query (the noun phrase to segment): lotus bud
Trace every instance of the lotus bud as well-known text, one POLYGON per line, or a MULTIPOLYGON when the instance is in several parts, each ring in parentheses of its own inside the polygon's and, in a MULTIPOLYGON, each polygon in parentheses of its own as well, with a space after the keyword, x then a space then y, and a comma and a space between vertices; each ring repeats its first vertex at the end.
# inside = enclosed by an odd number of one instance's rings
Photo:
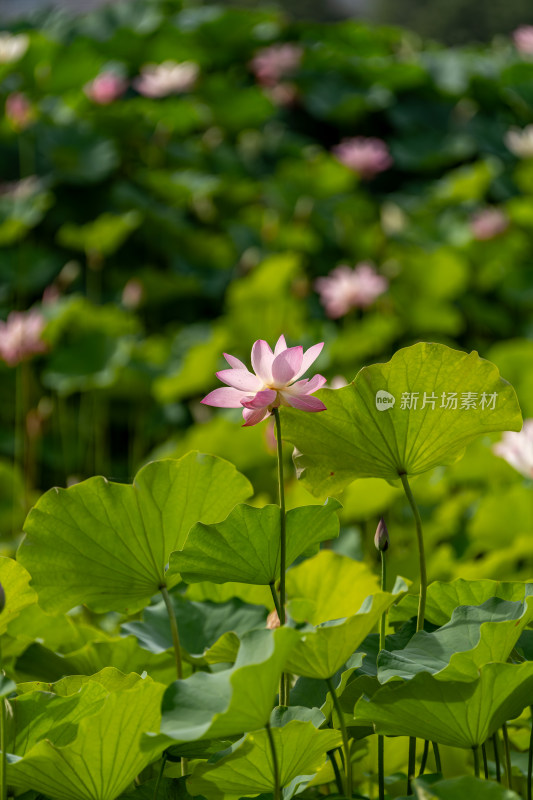
POLYGON ((379 522, 377 527, 376 532, 374 539, 374 543, 377 550, 384 552, 388 549, 390 541, 389 536, 388 530, 384 521, 383 516, 379 522))
POLYGON ((0 613, 4 610, 5 604, 5 593, 1 583, 0 585, 0 613))

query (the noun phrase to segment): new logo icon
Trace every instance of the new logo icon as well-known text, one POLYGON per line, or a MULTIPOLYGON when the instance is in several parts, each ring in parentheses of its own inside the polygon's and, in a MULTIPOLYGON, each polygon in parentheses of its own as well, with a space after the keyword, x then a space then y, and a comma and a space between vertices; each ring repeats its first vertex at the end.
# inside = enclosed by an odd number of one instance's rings
POLYGON ((375 401, 377 410, 381 411, 385 411, 391 409, 394 405, 396 401, 394 396, 388 392, 384 390, 379 390, 376 394, 375 401))

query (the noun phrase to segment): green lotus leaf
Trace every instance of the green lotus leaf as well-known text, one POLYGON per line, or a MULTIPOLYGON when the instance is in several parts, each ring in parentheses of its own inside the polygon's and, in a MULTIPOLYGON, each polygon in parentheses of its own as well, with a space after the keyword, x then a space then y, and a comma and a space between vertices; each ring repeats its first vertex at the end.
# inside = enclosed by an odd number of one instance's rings
MULTIPOLYGON (((334 709, 333 700, 327 684, 324 679, 318 679, 299 677, 290 693, 291 703, 304 706, 310 709, 319 709, 325 717, 329 718, 334 709)), ((346 665, 340 668, 331 678, 337 697, 341 699, 348 682, 355 670, 361 667, 364 655, 360 652, 354 654, 349 660, 346 665)), ((355 701, 351 703, 350 714, 351 714, 355 701)))
MULTIPOLYGON (((216 583, 237 582, 268 585, 279 579, 280 562, 280 508, 271 504, 258 509, 248 505, 238 505, 223 522, 210 525, 198 523, 190 531, 182 551, 173 553, 168 572, 179 572, 184 580, 189 583, 209 580, 216 583)), ((339 522, 336 513, 341 506, 335 499, 328 499, 323 506, 314 505, 299 507, 286 512, 286 563, 289 567, 296 558, 304 553, 316 552, 321 541, 335 538, 339 532, 339 522)))
MULTIPOLYGON (((428 585, 425 618, 436 625, 443 626, 451 619, 454 609, 461 605, 470 606, 479 606, 491 598, 495 597, 511 601, 522 601, 533 593, 533 583, 496 581, 492 580, 468 580, 459 578, 449 582, 435 581, 428 585)), ((417 614, 418 598, 412 595, 406 595, 390 612, 390 622, 409 619, 417 614)))
POLYGON ((378 678, 381 683, 396 677, 407 679, 420 672, 435 674, 442 680, 472 680, 477 676, 479 667, 490 662, 507 661, 523 630, 533 618, 533 596, 522 602, 514 602, 493 598, 478 606, 461 606, 455 609, 450 622, 432 633, 421 631, 416 633, 404 649, 391 651, 382 650, 378 658, 378 678))
MULTIPOLYGON (((114 800, 146 766, 156 759, 165 747, 165 742, 157 736, 140 746, 141 736, 144 732, 157 729, 160 719, 159 706, 164 687, 147 679, 139 679, 130 689, 106 693, 105 688, 90 680, 78 693, 65 698, 53 697, 47 703, 66 704, 78 698, 76 721, 59 736, 56 729, 31 747, 27 747, 23 756, 16 751, 8 766, 8 784, 23 790, 34 790, 45 794, 54 800, 114 800), (92 703, 86 705, 90 694, 92 703)), ((19 699, 30 704, 42 693, 30 693, 19 699)), ((65 728, 68 717, 62 720, 65 728)))
POLYGON ((18 559, 30 572, 42 606, 47 612, 65 611, 82 602, 97 612, 124 611, 131 613, 143 608, 166 581, 165 568, 171 552, 182 546, 189 528, 199 520, 211 522, 224 518, 235 505, 251 494, 250 483, 228 462, 209 455, 191 453, 178 460, 163 460, 150 463, 139 471, 132 485, 111 483, 101 477, 92 478, 67 489, 52 489, 42 496, 29 514, 25 524, 26 537, 18 550, 18 559))
POLYGON ((0 582, 5 592, 5 606, 0 615, 0 635, 4 634, 12 621, 16 619, 25 608, 37 602, 36 592, 29 585, 31 577, 21 565, 12 559, 5 557, 0 557, 0 582))
POLYGON ((287 574, 287 596, 291 599, 304 599, 310 602, 305 604, 306 616, 297 621, 306 621, 314 625, 331 620, 349 617, 357 612, 366 598, 370 595, 376 594, 379 590, 379 580, 366 564, 338 554, 330 550, 321 550, 318 554, 289 570, 287 574))
POLYGON ((310 630, 304 630, 305 636, 295 647, 288 659, 287 670, 304 677, 328 679, 334 675, 349 658, 372 630, 378 626, 382 615, 401 595, 380 592, 368 598, 358 613, 345 619, 326 622, 310 630))
POLYGON ((338 390, 321 390, 316 396, 326 404, 327 411, 313 417, 283 408, 283 436, 298 448, 295 463, 302 478, 315 494, 334 494, 356 478, 377 477, 394 480, 403 474, 416 475, 436 466, 451 463, 459 457, 467 444, 479 435, 492 431, 521 430, 522 418, 514 389, 501 378, 496 367, 473 352, 468 354, 435 343, 420 343, 398 351, 389 362, 362 368, 351 385, 338 390))
MULTIPOLYGON (((98 641, 87 642, 84 646, 73 652, 64 655, 58 654, 38 643, 31 645, 16 661, 17 675, 25 680, 32 679, 46 679, 56 681, 67 675, 91 675, 109 666, 124 672, 134 671, 140 673, 146 671, 153 680, 166 684, 175 679, 175 661, 172 653, 149 653, 142 649, 134 637, 115 637, 98 641)), ((190 668, 185 666, 184 671, 185 675, 189 674, 190 668)))
MULTIPOLYGON (((178 623, 182 653, 185 658, 195 661, 203 661, 202 655, 227 632, 233 632, 239 636, 258 626, 265 627, 267 612, 263 606, 246 604, 236 598, 224 603, 215 603, 207 601, 200 603, 193 602, 173 592, 170 596, 178 623)), ((159 654, 173 647, 171 632, 166 604, 162 601, 147 608, 143 613, 143 621, 128 622, 120 627, 123 632, 132 634, 137 638, 139 645, 154 654, 159 654)))
POLYGON ((176 681, 168 687, 163 698, 161 732, 178 741, 193 741, 199 739, 226 737, 261 728, 268 721, 282 672, 289 654, 301 635, 292 628, 281 627, 273 631, 266 630, 255 630, 243 636, 235 664, 231 669, 211 674, 203 672, 196 673, 186 680, 176 681))
POLYGON ((133 672, 126 674, 113 667, 107 667, 92 675, 70 675, 52 683, 47 683, 39 681, 18 684, 17 691, 19 695, 37 691, 48 692, 60 697, 66 697, 78 693, 80 689, 90 682, 97 683, 109 692, 128 689, 135 685, 142 679, 140 675, 133 672))
POLYGON ((531 699, 533 688, 533 663, 526 662, 519 665, 504 663, 489 663, 479 669, 479 675, 475 680, 467 682, 439 680, 436 676, 420 672, 411 680, 403 682, 391 681, 374 693, 372 699, 362 698, 356 703, 354 713, 358 725, 373 725, 375 732, 391 735, 403 735, 426 739, 454 747, 469 748, 481 745, 507 720, 518 716, 531 699))
POLYGON ((473 776, 462 776, 449 779, 431 782, 424 778, 418 778, 413 781, 416 800, 472 800, 473 797, 477 800, 519 800, 520 796, 500 783, 480 779, 473 776))
MULTIPOLYGON (((230 748, 225 755, 213 764, 199 763, 186 783, 189 791, 192 795, 202 795, 213 800, 232 800, 272 792, 274 785, 272 757, 267 730, 261 730, 249 734, 230 748)), ((271 731, 280 771, 280 786, 285 789, 283 794, 284 800, 289 800, 298 790, 302 790, 325 762, 327 751, 338 747, 341 742, 340 732, 331 730, 317 730, 312 723, 293 720, 281 727, 273 727, 271 731)))

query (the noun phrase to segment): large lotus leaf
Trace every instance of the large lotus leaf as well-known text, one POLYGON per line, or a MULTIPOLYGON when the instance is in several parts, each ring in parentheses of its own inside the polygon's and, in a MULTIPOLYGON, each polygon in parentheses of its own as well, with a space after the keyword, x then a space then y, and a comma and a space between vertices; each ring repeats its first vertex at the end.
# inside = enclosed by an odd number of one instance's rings
POLYGON ((477 800, 519 800, 520 796, 500 783, 480 779, 473 776, 462 776, 449 779, 431 782, 424 778, 418 778, 413 781, 416 800, 472 800, 473 797, 477 800))
POLYGON ((21 565, 12 559, 5 557, 0 557, 0 584, 3 588, 5 596, 5 606, 0 615, 0 635, 5 633, 10 623, 27 607, 37 602, 37 596, 34 590, 29 585, 31 577, 21 565))
MULTIPOLYGON (((449 582, 434 581, 428 587, 426 605, 425 618, 436 625, 443 626, 451 619, 454 609, 462 605, 477 606, 482 604, 491 598, 495 597, 511 601, 522 601, 533 593, 533 583, 494 581, 496 580, 468 580, 459 578, 449 582)), ((418 598, 410 594, 401 599, 396 607, 391 610, 390 619, 393 622, 397 620, 405 620, 417 615, 418 598)))
POLYGON ((165 746, 160 737, 155 737, 139 746, 143 732, 157 729, 160 719, 160 702, 164 687, 145 678, 128 690, 110 693, 89 716, 84 716, 79 723, 75 738, 64 744, 44 739, 27 751, 23 758, 11 758, 8 768, 8 784, 24 790, 34 790, 45 794, 54 800, 113 800, 126 789, 136 776, 161 753, 165 746))
MULTIPOLYGON (((324 679, 318 679, 299 677, 290 693, 291 703, 313 709, 319 709, 326 718, 330 716, 334 708, 332 696, 324 679)), ((336 674, 331 677, 331 681, 335 690, 337 697, 341 699, 348 682, 355 670, 361 667, 364 655, 356 652, 349 660, 345 667, 338 670, 336 674)), ((354 705, 355 701, 351 703, 350 716, 354 705)))
POLYGON ((533 618, 533 596, 522 602, 514 602, 493 598, 478 606, 461 606, 455 609, 450 622, 432 633, 421 631, 416 633, 404 649, 391 651, 383 650, 378 657, 378 678, 381 683, 396 677, 407 679, 420 672, 429 672, 444 680, 473 680, 477 675, 479 667, 490 662, 503 662, 507 660, 525 627, 533 618))
POLYGON ((255 630, 243 636, 235 664, 231 669, 211 674, 203 672, 196 673, 186 680, 177 681, 168 687, 163 698, 161 732, 178 741, 192 741, 199 739, 226 737, 261 728, 268 721, 282 672, 289 654, 301 635, 292 628, 281 627, 273 631, 266 630, 255 630))
MULTIPOLYGON (((182 550, 173 554, 170 561, 169 572, 179 572, 184 580, 189 583, 207 580, 218 583, 237 582, 268 585, 279 579, 280 561, 280 508, 271 504, 258 509, 248 505, 238 505, 224 521, 210 525, 199 523, 192 528, 182 550)), ((286 513, 286 561, 287 567, 304 552, 317 550, 319 542, 338 537, 339 521, 335 512, 341 507, 337 500, 328 499, 323 506, 312 505, 292 509, 286 513)))
POLYGON ((166 581, 165 568, 171 552, 181 546, 191 526, 200 519, 209 523, 224 518, 235 504, 251 494, 250 483, 229 462, 209 455, 191 453, 178 460, 163 460, 150 463, 138 472, 132 485, 112 483, 101 477, 92 478, 67 489, 52 489, 42 496, 29 514, 25 524, 26 537, 19 548, 18 559, 30 572, 42 606, 47 611, 65 611, 82 602, 97 612, 114 610, 132 613, 144 607, 166 581))
POLYGON ((190 599, 196 601, 209 601, 217 603, 224 603, 236 597, 246 603, 263 606, 269 610, 273 610, 274 606, 271 592, 269 586, 247 584, 231 582, 224 584, 218 584, 208 581, 198 583, 189 585, 186 591, 186 596, 190 599))
MULTIPOLYGON (((271 752, 267 730, 249 733, 245 738, 229 749, 228 753, 214 764, 198 763, 186 784, 191 795, 202 795, 213 800, 238 800, 242 797, 256 796, 261 793, 271 793, 274 787, 274 776, 271 752)), ((284 800, 288 800, 300 789, 304 787, 325 762, 327 751, 337 748, 341 743, 341 733, 331 730, 317 730, 312 723, 294 720, 281 727, 272 728, 271 732, 279 766, 280 787, 285 788, 284 800)))
POLYGON ((382 615, 401 595, 380 592, 368 599, 359 612, 345 619, 326 622, 306 632, 304 637, 295 647, 288 660, 287 670, 304 677, 328 679, 332 677, 349 658, 373 629, 378 627, 382 615))
MULTIPOLYGON (((166 684, 175 679, 175 661, 172 653, 148 653, 141 648, 133 636, 124 638, 120 637, 88 642, 77 650, 64 655, 56 653, 38 643, 31 645, 16 661, 16 675, 24 680, 41 679, 56 681, 67 675, 91 675, 108 666, 124 672, 134 671, 140 673, 146 671, 153 680, 166 684)), ((184 672, 185 676, 189 674, 190 668, 185 665, 184 672)))
POLYGON ((443 681, 427 673, 418 673, 412 680, 403 682, 391 681, 374 693, 371 700, 364 697, 356 703, 354 713, 358 725, 373 725, 376 733, 411 736, 455 747, 469 748, 480 745, 507 720, 516 717, 530 703, 533 690, 533 663, 526 662, 519 665, 503 663, 490 663, 480 668, 478 677, 471 682, 443 681))
POLYGON ((106 667, 96 674, 88 675, 70 675, 52 683, 38 681, 18 684, 17 691, 19 695, 37 691, 48 692, 60 697, 66 697, 78 693, 82 687, 91 682, 99 684, 108 692, 129 689, 143 678, 134 672, 126 674, 113 667, 106 667))
POLYGON ((318 554, 293 568, 287 574, 287 597, 292 598, 302 598, 306 600, 307 614, 305 620, 314 625, 327 621, 351 616, 358 611, 367 597, 379 591, 379 581, 376 575, 363 563, 338 554, 330 550, 321 550, 318 554))
POLYGON ((283 408, 283 437, 295 445, 298 451, 295 461, 302 478, 318 494, 334 494, 356 478, 377 477, 393 480, 403 474, 416 475, 436 466, 451 463, 459 457, 467 444, 477 436, 490 431, 521 430, 522 420, 514 388, 501 378, 496 367, 473 352, 469 354, 453 350, 441 344, 420 343, 398 351, 389 362, 362 368, 351 385, 338 390, 321 390, 317 395, 326 405, 327 411, 313 417, 283 408))
MULTIPOLYGON (((196 660, 226 632, 234 632, 240 636, 257 626, 265 627, 267 612, 263 606, 246 604, 236 598, 224 603, 215 603, 207 601, 200 603, 190 601, 181 595, 173 593, 171 599, 178 623, 180 640, 184 656, 190 658, 196 656, 196 660)), ((159 654, 173 647, 171 632, 166 604, 162 601, 145 609, 142 621, 130 622, 122 625, 122 631, 133 634, 142 647, 154 654, 159 654)))

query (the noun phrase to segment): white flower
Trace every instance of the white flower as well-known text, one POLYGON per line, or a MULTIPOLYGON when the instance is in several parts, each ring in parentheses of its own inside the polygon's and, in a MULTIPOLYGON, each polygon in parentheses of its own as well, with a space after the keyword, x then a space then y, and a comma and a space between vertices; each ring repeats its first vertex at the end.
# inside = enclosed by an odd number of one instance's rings
POLYGON ((133 82, 135 89, 141 94, 147 97, 158 98, 187 91, 191 89, 199 73, 199 68, 196 63, 188 61, 178 63, 168 60, 160 64, 148 64, 143 67, 140 75, 133 82))
POLYGON ((503 458, 515 469, 526 477, 533 478, 533 419, 524 420, 523 429, 519 432, 505 432, 500 442, 493 446, 493 452, 497 455, 503 458))
POLYGON ((504 138, 507 148, 515 155, 520 158, 524 159, 533 157, 533 125, 529 125, 522 129, 516 128, 512 128, 507 131, 504 138))
POLYGON ((29 44, 29 40, 28 36, 24 34, 16 35, 11 34, 8 32, 0 32, 0 64, 10 63, 17 61, 23 56, 27 49, 29 44))

